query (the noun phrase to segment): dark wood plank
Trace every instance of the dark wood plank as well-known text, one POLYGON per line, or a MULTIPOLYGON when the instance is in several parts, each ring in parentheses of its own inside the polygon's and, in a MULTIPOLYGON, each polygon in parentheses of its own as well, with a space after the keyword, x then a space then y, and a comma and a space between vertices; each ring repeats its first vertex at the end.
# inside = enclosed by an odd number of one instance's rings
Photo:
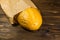
POLYGON ((8 19, 1 8, 0 6, 0 40, 60 40, 60 0, 32 0, 36 5, 41 12, 43 20, 43 23, 40 29, 38 30, 40 31, 34 32, 30 32, 25 30, 19 26, 13 26, 9 23, 8 19))

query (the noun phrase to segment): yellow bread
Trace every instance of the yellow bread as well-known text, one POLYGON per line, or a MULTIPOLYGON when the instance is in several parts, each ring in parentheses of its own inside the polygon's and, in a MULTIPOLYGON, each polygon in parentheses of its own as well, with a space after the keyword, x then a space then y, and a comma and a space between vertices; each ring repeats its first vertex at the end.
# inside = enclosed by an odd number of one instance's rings
POLYGON ((21 25, 25 28, 29 30, 34 30, 32 31, 37 30, 41 27, 42 23, 42 17, 38 9, 34 8, 28 8, 24 10, 25 11, 20 12, 18 17, 17 18, 18 21, 20 25, 21 25))

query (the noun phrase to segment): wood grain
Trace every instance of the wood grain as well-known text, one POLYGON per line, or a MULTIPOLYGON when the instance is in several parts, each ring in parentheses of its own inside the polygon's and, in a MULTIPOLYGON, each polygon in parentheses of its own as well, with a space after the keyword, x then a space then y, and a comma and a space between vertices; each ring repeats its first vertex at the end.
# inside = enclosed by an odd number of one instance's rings
POLYGON ((13 26, 9 23, 8 19, 1 8, 0 6, 0 40, 60 40, 60 0, 32 0, 36 5, 37 6, 40 11, 41 9, 41 13, 43 18, 43 23, 40 29, 38 30, 40 31, 34 32, 29 32, 25 30, 19 26, 13 26))

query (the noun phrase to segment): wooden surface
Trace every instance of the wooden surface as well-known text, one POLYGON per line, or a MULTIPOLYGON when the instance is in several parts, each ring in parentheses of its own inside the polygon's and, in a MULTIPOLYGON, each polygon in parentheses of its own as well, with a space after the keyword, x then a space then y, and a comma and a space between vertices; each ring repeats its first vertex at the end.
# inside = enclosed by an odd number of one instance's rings
POLYGON ((40 11, 41 9, 41 13, 43 18, 43 23, 39 31, 35 32, 29 32, 25 30, 19 26, 13 26, 9 23, 8 19, 1 8, 0 6, 0 40, 60 40, 60 1, 58 0, 32 0, 36 5, 37 6, 40 11))

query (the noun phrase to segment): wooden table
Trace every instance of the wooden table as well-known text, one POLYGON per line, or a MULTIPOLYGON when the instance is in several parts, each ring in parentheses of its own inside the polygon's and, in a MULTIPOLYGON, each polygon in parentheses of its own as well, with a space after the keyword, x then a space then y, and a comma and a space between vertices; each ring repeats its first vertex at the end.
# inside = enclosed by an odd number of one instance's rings
POLYGON ((25 30, 19 26, 13 26, 9 23, 8 19, 1 8, 0 6, 0 40, 60 40, 60 1, 58 0, 32 0, 36 5, 37 6, 40 11, 41 9, 41 13, 43 18, 43 23, 39 31, 35 32, 29 32, 25 30))

